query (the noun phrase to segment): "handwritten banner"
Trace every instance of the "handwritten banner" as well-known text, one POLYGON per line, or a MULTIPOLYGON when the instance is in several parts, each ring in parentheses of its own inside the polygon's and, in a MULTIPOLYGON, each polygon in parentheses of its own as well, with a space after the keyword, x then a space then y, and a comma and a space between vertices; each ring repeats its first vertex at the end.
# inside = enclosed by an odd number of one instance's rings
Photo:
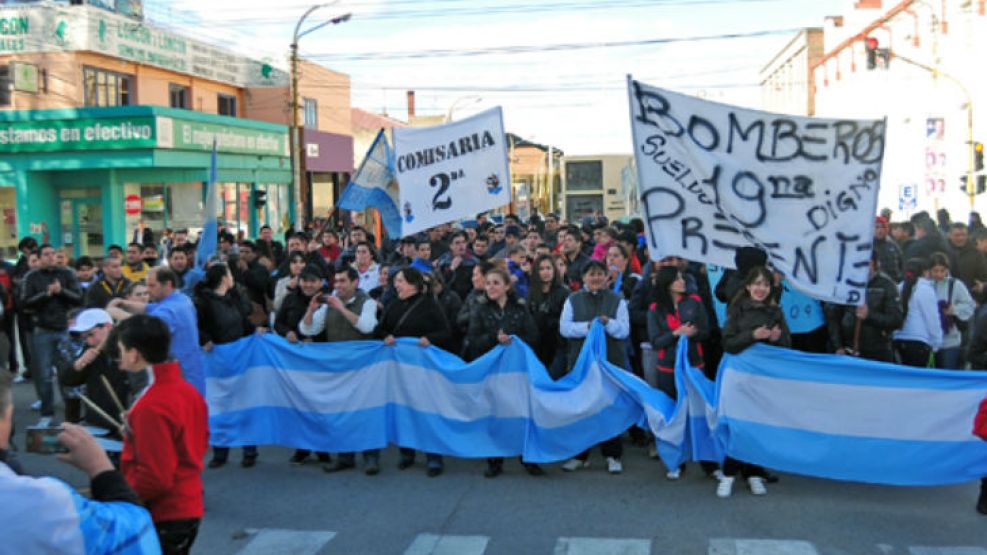
POLYGON ((672 255, 732 268, 737 247, 754 245, 767 251, 772 266, 785 275, 791 286, 816 299, 844 304, 864 303, 886 129, 885 120, 834 120, 781 115, 710 102, 652 87, 628 78, 630 111, 638 178, 638 186, 652 260, 672 255))
POLYGON ((400 191, 402 235, 406 236, 433 227, 511 203, 511 184, 507 160, 507 148, 501 109, 497 107, 468 118, 439 126, 423 128, 394 128, 395 169, 400 191))

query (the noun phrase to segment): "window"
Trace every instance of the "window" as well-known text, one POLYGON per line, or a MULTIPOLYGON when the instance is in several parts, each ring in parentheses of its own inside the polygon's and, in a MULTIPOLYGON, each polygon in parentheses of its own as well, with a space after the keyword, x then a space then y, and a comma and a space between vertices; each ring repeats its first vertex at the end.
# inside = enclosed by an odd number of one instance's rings
POLYGON ((11 65, 0 65, 0 106, 7 106, 11 105, 12 99, 12 95, 13 79, 11 73, 11 65))
POLYGON ((169 91, 170 107, 184 109, 189 109, 189 100, 190 96, 189 87, 175 84, 169 84, 169 91))
POLYGON ((235 96, 221 94, 217 94, 217 114, 233 117, 237 117, 237 100, 235 96))
POLYGON ((132 76, 92 67, 83 67, 85 106, 119 106, 131 104, 133 91, 132 85, 133 81, 132 76))
POLYGON ((568 161, 565 166, 566 178, 566 188, 568 191, 583 190, 598 190, 603 189, 602 161, 568 161))
POLYGON ((304 127, 308 129, 318 129, 317 108, 317 101, 314 99, 305 98, 303 101, 304 127))

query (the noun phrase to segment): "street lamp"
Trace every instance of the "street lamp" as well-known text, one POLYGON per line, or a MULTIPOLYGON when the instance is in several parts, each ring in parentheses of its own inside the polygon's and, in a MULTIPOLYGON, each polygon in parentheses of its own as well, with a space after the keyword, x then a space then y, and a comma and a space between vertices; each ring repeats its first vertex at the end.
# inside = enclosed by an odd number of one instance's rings
POLYGON ((315 10, 335 4, 339 0, 334 0, 333 2, 318 4, 311 7, 302 15, 295 27, 291 47, 291 95, 292 123, 291 127, 292 139, 292 153, 293 190, 295 198, 296 211, 295 220, 295 229, 301 231, 304 226, 302 221, 304 214, 304 200, 301 193, 301 159, 300 138, 298 74, 298 41, 303 36, 326 26, 338 24, 348 21, 352 17, 350 13, 335 17, 308 29, 300 33, 300 28, 307 17, 315 10))
POLYGON ((445 122, 446 123, 452 122, 453 113, 460 103, 465 101, 469 101, 474 104, 480 102, 484 99, 477 95, 466 95, 468 96, 463 96, 456 99, 449 108, 446 115, 445 122))

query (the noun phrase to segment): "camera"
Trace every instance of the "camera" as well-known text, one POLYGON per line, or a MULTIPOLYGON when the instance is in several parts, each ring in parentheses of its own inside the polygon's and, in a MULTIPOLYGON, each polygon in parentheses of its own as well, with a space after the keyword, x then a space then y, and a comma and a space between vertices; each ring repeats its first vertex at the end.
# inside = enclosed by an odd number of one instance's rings
POLYGON ((57 437, 63 430, 59 427, 28 427, 26 430, 26 450, 30 453, 44 454, 67 453, 68 449, 59 442, 57 437))

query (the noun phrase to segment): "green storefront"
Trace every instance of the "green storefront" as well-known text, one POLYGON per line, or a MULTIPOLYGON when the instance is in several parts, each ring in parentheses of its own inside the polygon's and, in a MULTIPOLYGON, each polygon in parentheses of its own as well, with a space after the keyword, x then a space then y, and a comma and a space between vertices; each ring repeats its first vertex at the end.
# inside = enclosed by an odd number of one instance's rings
POLYGON ((20 111, 0 111, 0 247, 4 256, 11 257, 18 238, 30 235, 65 248, 71 256, 103 256, 108 245, 129 243, 140 221, 159 237, 163 228, 190 228, 193 238, 204 222, 204 196, 214 142, 217 150, 217 193, 220 197, 218 218, 227 229, 254 237, 260 225, 269 224, 278 232, 287 229, 294 217, 287 127, 275 124, 155 106, 130 106, 126 107, 20 111))

